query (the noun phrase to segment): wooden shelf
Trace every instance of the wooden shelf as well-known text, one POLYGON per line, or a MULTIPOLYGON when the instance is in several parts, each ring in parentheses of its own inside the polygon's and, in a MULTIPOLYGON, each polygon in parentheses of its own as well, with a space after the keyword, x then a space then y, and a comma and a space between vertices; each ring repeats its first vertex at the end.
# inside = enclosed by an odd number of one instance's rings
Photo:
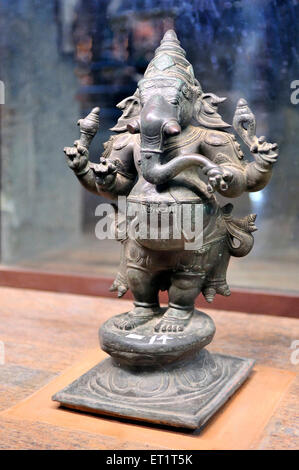
POLYGON ((258 362, 253 376, 207 427, 204 434, 198 436, 178 435, 174 431, 157 429, 79 413, 57 409, 57 405, 49 400, 52 388, 56 391, 64 380, 70 381, 72 373, 77 375, 79 368, 90 366, 85 362, 101 359, 103 353, 98 352, 97 330, 100 324, 112 315, 125 311, 131 306, 131 301, 1 287, 0 292, 1 318, 0 329, 0 340, 5 344, 5 364, 0 366, 0 449, 108 449, 207 448, 229 448, 223 434, 234 432, 240 435, 234 446, 264 449, 294 449, 298 447, 296 414, 299 388, 299 380, 293 376, 298 366, 291 364, 291 342, 299 338, 299 323, 296 319, 204 309, 214 318, 217 329, 215 339, 208 350, 227 354, 255 358, 258 362), (248 418, 256 423, 254 432, 243 430, 248 418), (248 412, 251 405, 257 411, 256 418, 248 412), (227 414, 231 416, 226 429, 224 420, 227 414), (212 440, 216 435, 219 442, 213 446, 212 440), (48 405, 54 407, 49 415, 48 405), (34 392, 38 393, 24 402, 34 392), (145 437, 140 436, 141 429, 145 437))

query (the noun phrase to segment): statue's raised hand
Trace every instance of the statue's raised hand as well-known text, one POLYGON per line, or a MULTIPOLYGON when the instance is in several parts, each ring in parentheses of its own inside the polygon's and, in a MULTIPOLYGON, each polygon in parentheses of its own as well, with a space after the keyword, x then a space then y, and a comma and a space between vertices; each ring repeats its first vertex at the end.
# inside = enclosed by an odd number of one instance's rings
POLYGON ((89 153, 87 149, 81 145, 80 145, 79 141, 75 141, 73 147, 64 147, 64 153, 65 153, 68 166, 77 174, 85 172, 88 167, 88 161, 89 153))
POLYGON ((266 137, 262 136, 258 138, 256 136, 255 140, 250 147, 250 150, 254 157, 255 161, 265 169, 266 169, 277 161, 278 153, 277 149, 278 147, 276 143, 270 143, 266 142, 266 137))
POLYGON ((208 192, 212 193, 216 190, 225 191, 227 190, 230 182, 232 181, 233 175, 228 169, 223 168, 219 166, 215 166, 215 167, 208 170, 206 174, 207 174, 208 178, 208 183, 207 188, 208 192))
POLYGON ((96 180, 99 185, 110 185, 114 180, 116 176, 117 170, 117 168, 115 164, 111 161, 103 157, 100 158, 100 163, 98 164, 94 163, 93 166, 93 170, 96 176, 96 180))

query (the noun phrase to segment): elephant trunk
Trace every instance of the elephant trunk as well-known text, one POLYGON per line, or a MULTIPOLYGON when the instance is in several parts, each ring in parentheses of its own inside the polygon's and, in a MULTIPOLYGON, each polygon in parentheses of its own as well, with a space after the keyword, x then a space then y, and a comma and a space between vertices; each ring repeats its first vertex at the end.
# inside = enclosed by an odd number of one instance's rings
POLYGON ((209 170, 218 167, 204 156, 197 154, 193 154, 175 157, 175 158, 164 164, 160 163, 160 153, 150 153, 147 149, 141 157, 141 171, 145 180, 156 185, 163 184, 176 176, 182 171, 192 166, 198 166, 203 169, 205 173, 209 170))

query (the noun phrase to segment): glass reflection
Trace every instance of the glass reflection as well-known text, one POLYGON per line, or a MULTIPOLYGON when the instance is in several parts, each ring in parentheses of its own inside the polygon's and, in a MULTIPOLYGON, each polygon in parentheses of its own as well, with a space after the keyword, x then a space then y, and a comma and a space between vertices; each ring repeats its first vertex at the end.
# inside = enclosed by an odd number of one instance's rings
POLYGON ((297 206, 299 167, 297 152, 299 141, 298 106, 291 103, 291 82, 299 78, 298 65, 298 2, 294 0, 256 0, 250 1, 194 0, 48 0, 47 5, 40 1, 5 0, 1 6, 1 64, 0 79, 7 83, 7 101, 2 113, 2 136, 19 135, 13 143, 2 144, 2 258, 4 262, 58 269, 101 272, 111 274, 118 262, 118 246, 107 243, 108 256, 94 238, 94 210, 100 199, 80 190, 65 167, 59 150, 65 145, 70 145, 76 137, 75 123, 78 117, 84 115, 95 105, 101 105, 101 129, 92 150, 91 159, 96 161, 119 114, 115 104, 132 94, 164 32, 171 27, 175 29, 204 90, 228 97, 221 111, 226 122, 231 122, 237 98, 246 98, 257 117, 258 135, 266 135, 269 141, 279 141, 281 158, 275 169, 271 184, 261 192, 244 196, 234 203, 236 215, 243 215, 251 211, 258 213, 255 250, 239 266, 232 264, 230 282, 247 287, 268 287, 278 289, 298 289, 298 243, 296 235, 299 227, 297 206), (25 163, 19 162, 25 145, 25 163), (13 38, 9 31, 12 27, 17 32, 13 38))

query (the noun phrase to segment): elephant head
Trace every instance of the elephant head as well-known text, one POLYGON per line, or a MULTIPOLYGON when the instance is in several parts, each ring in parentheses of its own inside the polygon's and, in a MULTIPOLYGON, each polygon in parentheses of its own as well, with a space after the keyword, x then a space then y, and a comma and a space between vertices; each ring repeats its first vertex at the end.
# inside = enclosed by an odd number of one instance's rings
POLYGON ((203 93, 199 83, 194 76, 192 65, 185 59, 185 52, 181 47, 174 31, 170 30, 165 33, 160 46, 156 51, 154 59, 150 63, 143 78, 138 84, 138 89, 134 96, 138 96, 140 112, 136 117, 127 124, 127 128, 130 133, 140 133, 141 149, 141 171, 144 179, 153 184, 162 184, 174 177, 183 170, 194 165, 200 166, 206 173, 217 166, 201 155, 192 155, 178 156, 169 161, 165 160, 164 151, 165 143, 181 133, 194 119, 199 123, 207 127, 218 128, 228 127, 229 125, 223 122, 217 111, 217 104, 225 99, 219 98, 215 95, 203 93))

